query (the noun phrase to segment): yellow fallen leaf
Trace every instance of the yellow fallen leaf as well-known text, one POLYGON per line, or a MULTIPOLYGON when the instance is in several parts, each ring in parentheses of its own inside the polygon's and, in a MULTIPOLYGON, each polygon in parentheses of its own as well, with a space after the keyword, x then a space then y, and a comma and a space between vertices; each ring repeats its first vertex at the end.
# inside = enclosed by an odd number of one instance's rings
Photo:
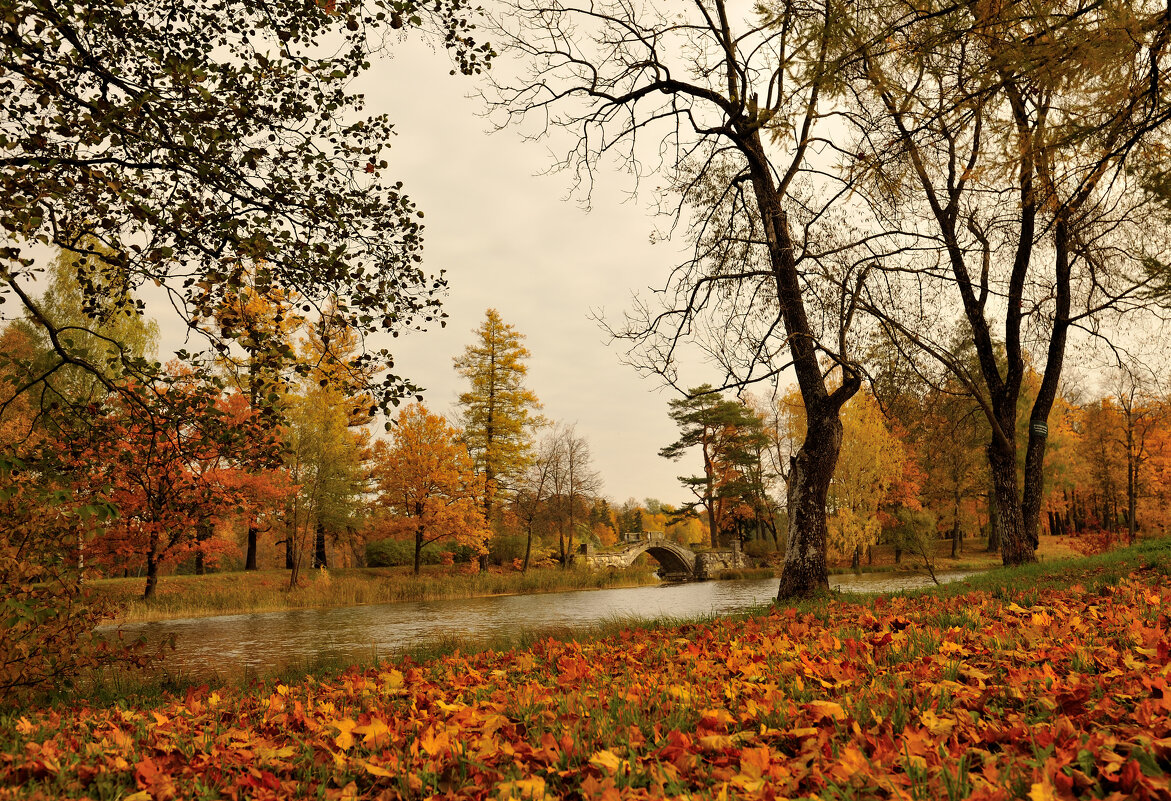
POLYGON ((737 743, 734 737, 726 735, 706 735, 698 738, 696 741, 701 747, 707 750, 720 750, 731 747, 737 743))
POLYGON ((589 760, 590 764, 600 769, 610 773, 616 773, 621 766, 621 759, 611 751, 607 750, 599 750, 592 755, 589 760))
POLYGON ((812 719, 819 720, 827 717, 835 720, 839 720, 843 719, 847 716, 845 711, 841 705, 835 702, 829 701, 812 701, 805 705, 812 719))
POLYGON ((152 801, 152 796, 148 790, 142 790, 125 797, 122 801, 152 801))
POLYGON ((352 732, 357 725, 356 721, 350 719, 332 720, 329 725, 339 729, 339 733, 334 739, 335 744, 342 750, 348 750, 353 744, 354 740, 352 732))
POLYGON ((404 676, 402 672, 396 669, 391 669, 389 672, 381 673, 378 678, 382 681, 384 687, 388 689, 396 689, 401 688, 404 684, 404 676))
POLYGON ((367 773, 375 776, 391 778, 397 775, 386 769, 368 762, 364 762, 363 766, 367 773))
POLYGON ((945 641, 939 646, 939 654, 955 654, 961 656, 966 656, 971 653, 966 648, 959 644, 951 641, 945 641))
POLYGON ((752 794, 759 793, 767 783, 766 779, 759 777, 753 777, 744 773, 740 773, 731 778, 731 783, 744 791, 752 794))
POLYGON ((949 719, 941 718, 935 714, 936 713, 929 709, 923 712, 920 716, 920 720, 923 726, 927 728, 934 737, 944 737, 950 734, 956 723, 955 719, 949 719))
POLYGON ((871 765, 861 750, 854 746, 848 746, 841 751, 839 762, 850 774, 869 775, 871 771, 871 765))
POLYGON ((1029 795, 1030 801, 1060 801, 1059 796, 1056 794, 1055 789, 1046 776, 1045 781, 1032 784, 1029 795))
POLYGON ((722 708, 706 709, 701 711, 701 721, 710 728, 713 725, 728 725, 736 723, 735 717, 726 709, 722 708))
POLYGON ((962 665, 959 669, 959 674, 967 678, 978 681, 986 681, 992 678, 991 674, 987 673, 969 665, 962 665))
POLYGON ((419 739, 419 744, 429 757, 434 757, 440 753, 450 745, 450 740, 447 732, 443 731, 436 732, 434 729, 428 728, 419 739))
POLYGON ((498 798, 502 801, 510 801, 514 798, 518 801, 542 801, 547 797, 545 780, 540 775, 526 779, 518 779, 513 781, 501 783, 497 788, 498 798))
POLYGON ((371 720, 369 724, 354 727, 353 734, 365 735, 363 741, 365 745, 374 747, 389 744, 389 727, 383 720, 375 718, 371 720))

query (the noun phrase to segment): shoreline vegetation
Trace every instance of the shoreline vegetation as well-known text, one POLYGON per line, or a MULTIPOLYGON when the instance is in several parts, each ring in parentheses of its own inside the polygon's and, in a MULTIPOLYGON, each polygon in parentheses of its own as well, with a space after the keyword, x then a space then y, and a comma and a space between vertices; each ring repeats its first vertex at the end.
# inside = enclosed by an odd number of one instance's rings
MULTIPOLYGON (((624 570, 593 571, 552 567, 534 567, 526 573, 498 567, 481 573, 468 566, 425 565, 418 576, 401 567, 312 570, 302 572, 302 584, 290 592, 287 570, 213 572, 203 575, 174 575, 161 577, 154 598, 144 601, 141 596, 145 578, 96 579, 90 585, 98 594, 120 604, 120 614, 106 622, 111 625, 313 608, 333 608, 371 604, 462 599, 481 597, 647 586, 657 583, 655 563, 648 561, 624 570)), ((950 558, 950 541, 937 540, 932 560, 936 571, 982 571, 999 566, 999 554, 986 552, 983 540, 970 539, 957 559, 950 558)), ((848 564, 831 566, 830 576, 882 572, 925 573, 922 558, 909 553, 896 565, 891 546, 874 546, 873 563, 851 568, 848 564)), ((1077 557, 1067 538, 1043 536, 1037 554, 1041 562, 1077 557)), ((724 571, 715 580, 762 579, 779 575, 779 564, 724 571)))
POLYGON ((515 571, 460 572, 459 568, 424 566, 422 574, 415 575, 407 568, 351 568, 303 571, 301 586, 289 591, 287 570, 243 571, 161 577, 154 597, 144 601, 141 596, 145 578, 103 579, 91 582, 95 592, 120 604, 120 614, 107 623, 118 624, 279 611, 290 609, 344 607, 371 604, 464 599, 468 598, 642 586, 657 583, 653 566, 623 570, 593 571, 547 567, 531 569, 526 573, 515 571))
POLYGON ((864 799, 878 795, 970 798, 1162 797, 1171 765, 1171 705, 1167 705, 1171 540, 1151 540, 1103 555, 986 571, 961 583, 890 595, 840 594, 723 617, 612 623, 582 632, 540 632, 463 649, 458 642, 366 666, 215 688, 101 702, 94 693, 0 718, 0 797, 224 797, 266 790, 272 797, 411 798, 448 793, 477 798, 633 797, 751 798, 809 796, 864 799))

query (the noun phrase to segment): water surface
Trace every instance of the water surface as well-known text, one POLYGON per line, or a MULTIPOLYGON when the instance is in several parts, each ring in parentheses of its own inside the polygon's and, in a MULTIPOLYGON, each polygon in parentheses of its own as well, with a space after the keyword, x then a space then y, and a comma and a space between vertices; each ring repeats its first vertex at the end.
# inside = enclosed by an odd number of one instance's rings
MULTIPOLYGON (((245 673, 266 675, 283 668, 328 663, 361 662, 453 638, 473 640, 545 629, 582 627, 617 618, 691 617, 734 612, 770 602, 776 596, 777 578, 663 584, 639 587, 452 600, 397 603, 323 609, 307 609, 128 624, 121 626, 129 640, 141 635, 153 643, 174 635, 177 648, 167 656, 168 667, 194 677, 236 676, 245 673)), ((930 586, 930 577, 902 572, 830 576, 831 588, 857 592, 887 592, 930 586)), ((962 580, 969 572, 939 573, 940 582, 962 580)))

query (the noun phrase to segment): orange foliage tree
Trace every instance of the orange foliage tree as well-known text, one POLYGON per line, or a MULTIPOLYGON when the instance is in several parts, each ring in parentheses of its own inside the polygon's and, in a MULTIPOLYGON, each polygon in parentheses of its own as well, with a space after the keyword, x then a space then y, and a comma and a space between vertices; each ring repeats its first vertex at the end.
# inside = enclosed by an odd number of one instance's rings
POLYGON ((452 426, 441 416, 431 413, 420 403, 413 403, 402 410, 397 417, 392 442, 379 441, 375 444, 373 458, 373 476, 379 493, 378 504, 390 512, 389 525, 391 533, 408 534, 414 537, 414 573, 420 573, 422 548, 428 543, 450 538, 483 554, 490 533, 483 514, 484 480, 477 472, 458 429, 452 426))
POLYGON ((208 523, 249 507, 258 495, 269 495, 269 491, 258 492, 254 482, 242 475, 270 462, 276 445, 269 430, 241 395, 224 396, 217 385, 188 373, 171 373, 150 387, 127 388, 150 401, 135 405, 121 395, 94 409, 84 427, 59 445, 76 497, 92 502, 109 501, 118 511, 118 517, 94 543, 94 554, 109 563, 131 559, 144 559, 147 579, 143 597, 154 595, 160 566, 200 554, 213 555, 217 544, 206 535, 208 523))
POLYGON ((26 329, 10 325, 0 332, 0 707, 22 701, 36 691, 63 687, 80 672, 112 663, 141 665, 149 655, 140 647, 128 648, 94 628, 113 612, 113 603, 85 582, 81 551, 87 539, 102 531, 117 511, 105 500, 80 498, 70 487, 71 475, 60 460, 57 442, 34 393, 20 391, 26 385, 35 349, 26 329))

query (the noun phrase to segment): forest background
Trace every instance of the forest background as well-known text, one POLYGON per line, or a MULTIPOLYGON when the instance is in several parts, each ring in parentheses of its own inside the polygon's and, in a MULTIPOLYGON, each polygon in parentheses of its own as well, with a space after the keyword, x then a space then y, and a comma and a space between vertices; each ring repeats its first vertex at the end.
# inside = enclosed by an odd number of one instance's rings
POLYGON ((4 331, 5 606, 29 630, 53 621, 68 642, 105 613, 88 603, 83 577, 141 572, 148 599, 163 572, 276 562, 295 587, 307 567, 432 559, 527 570, 534 556, 566 565, 584 541, 611 546, 624 534, 655 529, 690 545, 783 554, 782 596, 810 594, 825 585, 826 552, 858 565, 879 542, 903 551, 981 531, 1008 564, 1033 560, 1040 533, 1088 535, 1094 548, 1164 527, 1167 405, 1161 365, 1131 346, 1133 331, 1157 327, 1165 301, 1164 10, 1126 4, 1033 10, 955 6, 936 19, 878 4, 845 28, 825 24, 834 8, 781 4, 752 18, 734 46, 727 21, 702 13, 693 41, 651 54, 674 60, 698 47, 690 68, 645 71, 644 43, 683 32, 655 14, 635 21, 619 3, 579 42, 561 37, 562 13, 550 7, 499 18, 491 33, 537 72, 488 72, 487 104, 508 121, 581 99, 551 124, 580 134, 562 166, 590 176, 614 141, 629 142, 628 165, 639 165, 646 132, 665 116, 695 122, 692 140, 664 133, 666 197, 695 254, 612 332, 636 366, 678 385, 675 342, 692 332, 719 383, 685 387, 668 409, 679 435, 660 455, 685 460, 686 503, 607 501, 584 439, 571 425, 548 423, 526 384, 523 338, 492 310, 455 366, 466 383, 459 419, 446 420, 411 400, 419 390, 369 337, 438 323, 445 279, 422 272, 420 213, 383 174, 389 121, 362 112, 346 81, 370 67, 366 25, 436 29, 464 73, 479 75, 496 55, 469 26, 472 10, 456 1, 426 13, 412 7, 321 3, 302 18, 296 3, 267 18, 246 2, 226 2, 226 28, 207 10, 184 10, 179 46, 119 48, 136 37, 176 39, 174 19, 108 9, 75 10, 84 28, 110 34, 83 41, 72 24, 31 3, 18 10, 20 47, 6 49, 5 86, 17 100, 5 115, 5 293, 19 308, 4 331), (158 285, 209 348, 162 365, 139 289, 158 285), (1068 339, 1079 330, 1108 343, 1117 363, 1093 395, 1062 384, 1068 339), (607 29, 652 31, 653 36, 622 37, 598 89, 558 47, 608 47, 607 29), (29 246, 60 249, 43 295, 29 246), (307 50, 265 50, 252 29, 307 50), (142 85, 118 78, 106 63, 133 63, 142 85), (366 424, 384 413, 392 437, 375 441, 366 424), (328 58, 310 46, 332 35, 345 44, 328 58), (830 117, 846 125, 845 134, 812 133, 830 117), (778 380, 792 367, 796 391, 778 380), (304 126, 282 138, 289 118, 304 126))

